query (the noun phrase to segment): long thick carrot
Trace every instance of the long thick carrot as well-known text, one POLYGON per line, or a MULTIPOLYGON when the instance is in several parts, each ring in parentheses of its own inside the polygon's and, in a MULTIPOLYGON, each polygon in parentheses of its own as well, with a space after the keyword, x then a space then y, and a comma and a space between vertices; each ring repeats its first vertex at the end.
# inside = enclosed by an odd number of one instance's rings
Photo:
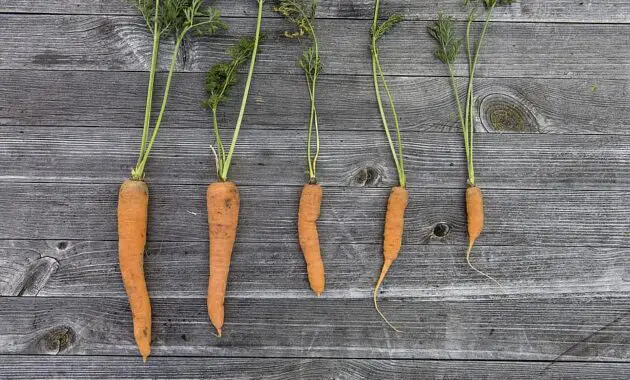
POLYGON ((320 211, 323 192, 321 185, 315 184, 306 184, 303 189, 300 200, 298 219, 298 233, 300 245, 303 252, 307 268, 309 282, 312 290, 319 297, 325 288, 325 276, 324 265, 321 256, 318 233, 316 223, 320 215, 320 211))
POLYGON ((232 252, 236 237, 240 204, 240 196, 236 185, 232 182, 215 182, 209 186, 207 192, 207 201, 210 247, 210 268, 207 303, 210 320, 215 327, 219 336, 221 336, 224 319, 224 303, 232 252))
POLYGON ((404 216, 408 203, 409 195, 407 190, 403 187, 392 188, 388 202, 385 225, 383 250, 384 254, 384 262, 380 276, 376 284, 373 297, 375 308, 388 325, 395 330, 398 331, 387 319, 378 307, 377 300, 377 293, 389 269, 398 256, 402 243, 402 239, 404 227, 404 216))
POLYGON ((149 196, 147 184, 143 181, 127 180, 122 185, 119 192, 118 211, 119 257, 119 263, 123 282, 128 298, 133 318, 134 335, 138 349, 145 362, 150 354, 151 332, 151 307, 144 274, 143 260, 146 242, 148 203, 149 196))

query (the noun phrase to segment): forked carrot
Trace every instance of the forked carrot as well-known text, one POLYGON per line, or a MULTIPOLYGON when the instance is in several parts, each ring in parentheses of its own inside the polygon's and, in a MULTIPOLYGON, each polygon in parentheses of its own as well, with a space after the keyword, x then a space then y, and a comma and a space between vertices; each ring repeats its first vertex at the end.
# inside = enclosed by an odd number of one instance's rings
POLYGON ((232 252, 236 237, 240 204, 240 198, 238 190, 234 182, 216 182, 208 186, 207 195, 207 201, 210 247, 210 269, 207 306, 210 319, 221 337, 224 320, 224 303, 232 252))
POLYGON ((118 206, 119 262, 123 282, 128 298, 132 314, 135 340, 140 353, 145 362, 150 354, 151 332, 151 305, 144 276, 143 263, 146 241, 147 229, 148 202, 149 198, 148 187, 144 181, 127 180, 120 186, 118 206))
POLYGON ((299 240, 305 259, 310 286, 313 291, 319 297, 325 288, 325 276, 324 265, 321 256, 318 233, 316 223, 320 215, 320 211, 323 192, 322 187, 317 184, 306 184, 303 189, 300 200, 298 218, 298 232, 299 240))

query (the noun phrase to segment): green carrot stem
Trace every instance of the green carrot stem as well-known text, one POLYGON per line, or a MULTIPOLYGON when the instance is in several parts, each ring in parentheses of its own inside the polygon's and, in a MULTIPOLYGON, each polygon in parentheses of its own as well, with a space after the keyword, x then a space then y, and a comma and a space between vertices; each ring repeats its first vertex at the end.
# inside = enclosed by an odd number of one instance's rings
POLYGON ((404 168, 403 147, 401 134, 400 132, 399 121, 391 92, 390 91, 382 69, 378 60, 377 61, 377 68, 378 68, 382 84, 388 98, 391 111, 392 111, 397 139, 398 149, 398 156, 400 167, 400 175, 402 176, 400 181, 403 188, 406 184, 406 174, 404 168))
POLYGON ((220 179, 224 181, 227 180, 227 176, 229 171, 233 153, 235 148, 240 130, 243 120, 254 70, 260 37, 260 31, 262 19, 263 4, 265 0, 258 0, 258 11, 257 22, 254 46, 247 79, 239 114, 233 136, 228 154, 220 174, 220 179))
MULTIPOLYGON (((216 142, 219 150, 218 154, 220 158, 219 157, 218 161, 221 167, 223 165, 222 164, 225 159, 225 151, 220 134, 218 127, 217 111, 217 107, 212 107, 212 113, 213 129, 215 136, 216 142)), ((217 170, 220 171, 220 168, 217 170)))
POLYGON ((177 60, 180 47, 184 37, 188 30, 186 27, 182 32, 176 42, 172 56, 163 98, 159 114, 153 129, 152 135, 140 164, 136 166, 133 174, 134 178, 142 178, 145 166, 160 128, 161 123, 165 112, 170 89, 172 78, 177 60))
POLYGON ((158 21, 159 17, 159 0, 156 0, 155 9, 155 16, 154 25, 152 30, 153 34, 153 46, 151 62, 150 66, 149 83, 147 92, 145 112, 145 116, 142 135, 139 157, 136 165, 140 163, 144 154, 149 131, 152 108, 152 102, 154 90, 155 75, 156 75, 160 41, 161 34, 159 30, 159 25, 158 21))

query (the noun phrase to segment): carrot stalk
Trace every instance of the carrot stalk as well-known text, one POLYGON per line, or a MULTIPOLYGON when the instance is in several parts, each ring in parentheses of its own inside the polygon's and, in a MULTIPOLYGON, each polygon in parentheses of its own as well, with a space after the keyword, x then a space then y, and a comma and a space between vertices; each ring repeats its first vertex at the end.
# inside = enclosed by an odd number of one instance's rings
POLYGON ((222 336, 222 328, 224 321, 224 302, 232 253, 236 237, 240 204, 240 196, 236 185, 232 182, 219 182, 209 185, 207 192, 207 200, 210 248, 210 258, 209 262, 210 268, 207 305, 209 317, 219 336, 222 336))
POLYGON ((133 318, 134 335, 138 349, 145 362, 150 354, 151 332, 151 305, 144 275, 144 265, 143 261, 146 243, 147 227, 148 203, 149 196, 147 184, 143 181, 127 180, 122 185, 119 192, 118 211, 119 259, 120 270, 133 318))
POLYGON ((399 332, 399 330, 391 324, 380 310, 377 301, 377 293, 390 267, 398 257, 401 248, 404 225, 404 215, 408 204, 409 194, 407 190, 403 187, 392 188, 388 202, 385 224, 383 249, 384 257, 384 261, 380 276, 374 289, 373 301, 376 309, 386 323, 393 329, 399 332))
POLYGON ((315 184, 308 184, 304 186, 300 200, 298 220, 298 232, 300 245, 305 258, 310 286, 314 293, 319 297, 325 288, 325 278, 324 265, 321 256, 318 233, 316 223, 320 215, 320 210, 323 193, 322 186, 315 184))

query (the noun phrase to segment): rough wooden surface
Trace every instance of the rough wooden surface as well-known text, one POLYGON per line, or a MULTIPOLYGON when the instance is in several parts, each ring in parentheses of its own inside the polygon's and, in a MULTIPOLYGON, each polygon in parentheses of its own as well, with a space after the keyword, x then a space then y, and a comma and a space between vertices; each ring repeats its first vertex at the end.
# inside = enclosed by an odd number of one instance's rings
POLYGON ((258 379, 266 380, 289 379, 319 380, 324 379, 350 380, 355 379, 388 378, 404 380, 415 380, 419 378, 461 379, 466 380, 493 379, 561 379, 590 380, 594 379, 609 380, 623 378, 630 368, 628 363, 609 363, 605 365, 583 362, 547 362, 418 360, 315 359, 216 358, 200 358, 196 357, 176 358, 153 358, 146 366, 128 357, 99 356, 49 357, 17 356, 1 356, 0 361, 0 370, 6 380, 33 379, 83 380, 88 379, 136 380, 163 379, 168 380, 180 377, 187 379, 202 379, 217 378, 233 380, 258 379), (41 366, 48 368, 47 375, 42 375, 41 366))
MULTIPOLYGON (((464 156, 444 66, 437 64, 426 28, 440 9, 465 20, 459 1, 383 0, 383 16, 401 12, 407 19, 382 41, 381 54, 401 117, 411 198, 402 251, 380 293, 382 309, 404 333, 398 335, 385 326, 373 309, 370 292, 379 270, 386 196, 396 177, 375 107, 367 44, 373 1, 322 0, 318 14, 325 67, 318 100, 323 140, 318 172, 325 191, 320 228, 322 251, 327 268, 327 291, 320 300, 311 296, 296 236, 298 191, 306 179, 304 139, 309 97, 295 62, 298 46, 281 35, 288 25, 267 7, 263 28, 266 35, 231 176, 241 186, 242 214, 227 296, 225 337, 213 336, 204 307, 208 260, 204 190, 214 177, 209 145, 213 142, 207 113, 200 107, 205 69, 222 58, 228 45, 252 31, 255 1, 216 0, 232 29, 215 37, 184 44, 164 125, 148 168, 151 201, 150 230, 145 267, 154 308, 153 358, 143 366, 133 343, 130 314, 116 262, 115 192, 136 158, 142 122, 150 40, 143 23, 127 0, 0 0, 0 311, 0 379, 165 378, 287 379, 438 378, 477 379, 624 379, 630 370, 630 141, 630 5, 629 1, 524 0, 496 12, 478 70, 475 149, 477 176, 486 196, 487 226, 471 259, 503 284, 503 289, 475 274, 465 263, 464 156)), ((235 95, 219 113, 222 130, 228 134, 240 103, 235 95)), ((165 75, 159 74, 156 86, 161 90, 165 75)))

